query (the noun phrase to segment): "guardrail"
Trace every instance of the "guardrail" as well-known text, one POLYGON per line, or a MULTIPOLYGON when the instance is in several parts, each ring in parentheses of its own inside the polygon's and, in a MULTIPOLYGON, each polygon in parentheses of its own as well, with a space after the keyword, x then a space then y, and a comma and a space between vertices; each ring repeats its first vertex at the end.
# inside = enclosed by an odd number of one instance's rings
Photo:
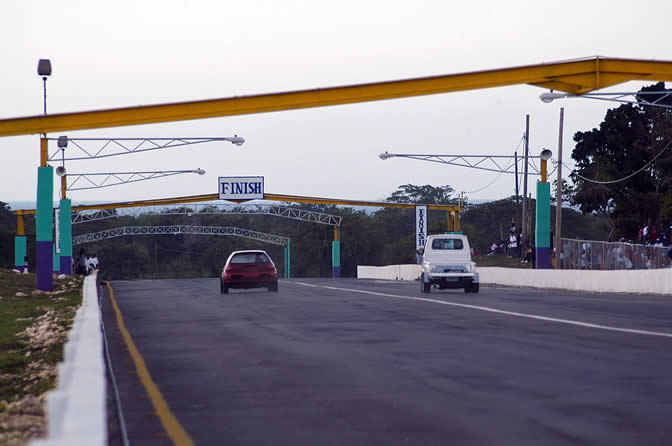
POLYGON ((83 288, 83 304, 77 311, 72 328, 68 336, 68 340, 64 346, 64 361, 58 365, 58 387, 47 395, 48 438, 31 441, 32 446, 82 445, 103 446, 107 444, 106 400, 106 370, 104 361, 103 342, 101 327, 101 312, 98 304, 97 277, 95 272, 85 278, 83 288))
POLYGON ((561 239, 561 254, 560 269, 612 270, 643 269, 660 269, 670 267, 670 258, 665 254, 666 248, 662 247, 621 242, 606 242, 583 240, 561 239))

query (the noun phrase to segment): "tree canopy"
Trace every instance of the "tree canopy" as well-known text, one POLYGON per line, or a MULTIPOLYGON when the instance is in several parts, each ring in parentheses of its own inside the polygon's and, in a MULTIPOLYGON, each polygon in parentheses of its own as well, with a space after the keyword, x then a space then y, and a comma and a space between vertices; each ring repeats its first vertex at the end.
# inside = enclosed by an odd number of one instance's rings
MULTIPOLYGON (((265 249, 271 256, 282 275, 284 270, 283 247, 240 238, 189 234, 151 234, 147 235, 123 237, 82 245, 90 253, 96 253, 100 261, 101 273, 105 279, 167 278, 190 277, 217 277, 230 252, 243 249, 265 249)), ((206 209, 197 212, 185 204, 185 213, 181 215, 158 213, 134 216, 125 214, 121 211, 111 218, 73 225, 73 236, 125 226, 180 225, 231 226, 287 237, 291 239, 291 272, 293 277, 331 277, 333 228, 327 225, 281 218, 277 216, 248 214, 232 215, 206 213, 206 209)), ((356 277, 357 265, 382 265, 415 263, 415 213, 413 209, 382 208, 374 211, 323 205, 293 205, 298 208, 342 216, 340 232, 341 248, 341 270, 344 277, 356 277)), ((462 229, 478 252, 483 252, 490 243, 500 240, 500 230, 506 231, 516 210, 514 198, 470 206, 461 216, 462 229)), ((457 199, 451 186, 419 186, 404 184, 390 194, 387 201, 414 202, 428 204, 457 204, 457 199)), ((569 209, 563 209, 564 221, 563 234, 570 237, 578 235, 595 240, 604 239, 605 235, 599 218, 595 216, 583 216, 569 209)), ((16 232, 16 217, 5 207, 0 206, 0 225, 6 224, 5 243, 0 245, 3 267, 13 264, 13 236, 16 232)), ((430 211, 428 217, 428 234, 444 233, 449 228, 446 211, 430 211)), ((34 217, 25 218, 29 260, 34 263, 34 217)))
MULTIPOLYGON (((585 213, 598 213, 606 216, 610 229, 610 239, 621 238, 635 239, 640 226, 645 224, 660 229, 672 219, 672 156, 672 109, 643 105, 627 104, 608 110, 599 128, 575 133, 574 138, 576 145, 571 156, 576 162, 576 169, 569 175, 574 184, 570 201, 585 213)), ((672 96, 663 97, 672 90, 665 90, 664 82, 641 88, 640 92, 660 93, 659 102, 672 105, 672 96)), ((657 100, 648 95, 647 100, 652 101, 657 100)))

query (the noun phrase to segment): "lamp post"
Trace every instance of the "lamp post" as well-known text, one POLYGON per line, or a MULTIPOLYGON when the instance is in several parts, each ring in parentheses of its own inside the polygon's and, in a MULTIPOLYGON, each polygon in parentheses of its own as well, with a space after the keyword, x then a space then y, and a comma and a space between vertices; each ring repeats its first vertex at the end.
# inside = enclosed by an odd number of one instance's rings
POLYGON ((61 150, 61 160, 62 164, 56 168, 56 175, 61 178, 61 198, 58 213, 58 220, 55 249, 54 258, 54 270, 58 264, 59 274, 72 275, 72 221, 71 200, 67 198, 67 180, 65 164, 65 150, 68 144, 68 139, 64 135, 58 138, 58 146, 61 150))
MULTIPOLYGON (((539 168, 533 163, 529 163, 533 175, 539 175, 542 179, 537 184, 536 218, 535 239, 536 237, 535 253, 537 261, 537 268, 550 268, 550 186, 547 180, 547 161, 551 158, 552 154, 551 150, 543 149, 539 156, 528 156, 527 159, 540 159, 539 168), (547 263, 543 260, 539 262, 540 258, 547 259, 547 263)), ((396 157, 413 159, 453 165, 501 173, 515 173, 517 179, 517 153, 513 156, 499 155, 463 155, 409 154, 400 154, 385 152, 378 155, 383 160, 396 157), (502 164, 499 160, 504 159, 514 159, 515 163, 502 164)))
MULTIPOLYGON (((43 164, 51 169, 46 163, 56 161, 60 158, 61 165, 55 169, 55 174, 61 178, 60 189, 61 202, 58 209, 48 211, 55 218, 50 224, 56 228, 56 235, 52 250, 50 270, 68 275, 72 273, 72 202, 67 196, 67 191, 99 188, 185 173, 206 174, 203 169, 174 171, 132 172, 81 173, 70 173, 66 171, 65 161, 93 159, 209 142, 229 142, 236 146, 242 146, 246 139, 235 134, 231 137, 163 138, 70 138, 64 135, 54 138, 42 137, 41 156, 43 164), (47 148, 49 141, 57 141, 58 150, 49 155, 47 148), (64 150, 68 147, 79 150, 81 154, 67 157, 64 150), (82 145, 90 142, 100 142, 101 146, 91 151, 82 145), (73 185, 81 180, 89 181, 87 185, 78 187, 73 185), (104 177, 99 181, 92 180, 92 177, 104 177), (67 185, 69 179, 73 179, 71 186, 67 185)), ((26 243, 23 227, 23 215, 17 215, 18 228, 15 240, 15 264, 18 270, 23 270, 26 243)), ((37 264, 39 270, 45 277, 47 268, 39 266, 46 263, 44 259, 37 264)), ((47 72, 38 68, 38 73, 42 74, 47 72)), ((45 65, 41 60, 41 66, 45 65)))
POLYGON ((626 92, 604 93, 588 93, 580 95, 561 93, 551 91, 540 94, 539 99, 545 103, 550 103, 557 99, 574 98, 592 99, 615 102, 623 104, 643 105, 663 108, 672 109, 672 105, 664 104, 660 102, 666 99, 672 97, 672 92, 656 92, 652 91, 644 92, 626 92), (649 100, 649 98, 655 98, 655 100, 649 100), (631 97, 634 99, 625 99, 631 97))
MULTIPOLYGON (((44 133, 40 140, 40 165, 38 169, 37 199, 36 208, 36 288, 43 291, 53 291, 53 286, 53 234, 52 230, 53 224, 53 168, 47 164, 48 156, 48 141, 44 133)), ((38 63, 38 75, 42 77, 44 89, 44 113, 46 116, 46 79, 52 73, 50 60, 41 58, 38 63)))

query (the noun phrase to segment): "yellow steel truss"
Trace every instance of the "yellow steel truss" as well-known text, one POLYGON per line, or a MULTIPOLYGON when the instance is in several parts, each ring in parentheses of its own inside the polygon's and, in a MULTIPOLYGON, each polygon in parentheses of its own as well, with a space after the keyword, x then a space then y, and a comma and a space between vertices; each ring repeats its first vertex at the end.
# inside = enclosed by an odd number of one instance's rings
POLYGON ((268 112, 400 98, 467 90, 521 84, 527 84, 574 94, 582 94, 632 80, 655 81, 672 81, 672 62, 594 57, 586 59, 429 77, 317 89, 236 97, 208 100, 48 115, 0 120, 0 136, 20 135, 157 123, 268 112))
MULTIPOLYGON (((219 200, 219 196, 216 194, 209 194, 179 197, 112 203, 72 206, 72 212, 90 210, 124 208, 168 205, 194 203, 219 200)), ((360 206, 398 208, 414 208, 417 204, 405 203, 375 202, 371 201, 310 197, 290 195, 272 194, 264 194, 264 200, 287 202, 332 205, 360 206)), ((457 205, 442 205, 430 204, 425 206, 430 210, 439 210, 453 212, 457 214, 462 208, 457 205)), ((35 209, 15 210, 13 213, 20 216, 23 215, 35 214, 35 209)))

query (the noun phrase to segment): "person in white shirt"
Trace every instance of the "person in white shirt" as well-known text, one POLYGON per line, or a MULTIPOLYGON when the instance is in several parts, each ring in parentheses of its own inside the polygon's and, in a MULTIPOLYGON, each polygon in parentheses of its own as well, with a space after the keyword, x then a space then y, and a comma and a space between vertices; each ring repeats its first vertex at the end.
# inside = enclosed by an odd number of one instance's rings
POLYGON ((99 262, 97 257, 95 253, 88 259, 88 267, 89 271, 91 271, 95 269, 98 269, 98 264, 99 262))
POLYGON ((519 257, 518 250, 518 243, 517 239, 516 234, 512 232, 510 235, 509 243, 510 253, 510 257, 518 258, 519 257))

